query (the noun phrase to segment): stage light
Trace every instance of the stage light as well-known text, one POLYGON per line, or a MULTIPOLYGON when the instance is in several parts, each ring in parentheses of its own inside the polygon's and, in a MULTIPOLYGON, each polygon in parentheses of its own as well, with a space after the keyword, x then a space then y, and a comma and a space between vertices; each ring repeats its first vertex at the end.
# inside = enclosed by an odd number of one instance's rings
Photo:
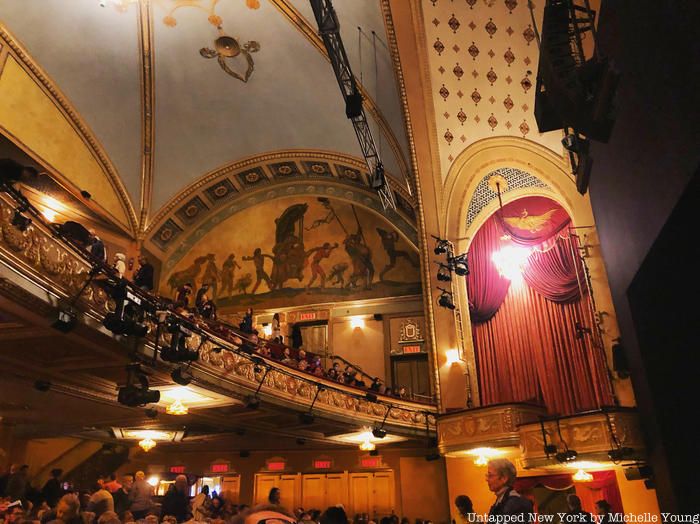
POLYGON ((258 409, 259 405, 260 405, 260 401, 258 397, 251 395, 249 395, 246 399, 245 404, 247 409, 254 410, 258 409))
POLYGON ((449 241, 433 236, 436 240, 436 244, 434 250, 435 255, 440 255, 444 254, 448 252, 450 246, 449 241))
POLYGON ((158 414, 158 412, 156 409, 152 408, 147 408, 149 409, 145 409, 144 412, 147 417, 151 419, 153 419, 157 418, 158 414))
POLYGON ((441 263, 436 262, 440 267, 437 274, 437 280, 443 282, 448 282, 452 280, 451 272, 451 268, 441 263))
POLYGON ((156 390, 150 390, 147 376, 140 369, 139 364, 127 365, 127 384, 118 390, 118 402, 129 407, 137 407, 152 403, 157 403, 160 399, 160 391, 156 390))
POLYGON ((309 425, 313 424, 315 420, 315 416, 310 412, 305 412, 303 413, 299 413, 299 420, 302 424, 309 425))
POLYGON ((378 428, 374 428, 372 431, 372 434, 375 438, 380 439, 384 439, 388 432, 381 427, 378 428))
POLYGON ((385 174, 383 165, 380 161, 375 165, 375 169, 371 176, 370 185, 372 189, 377 190, 384 188, 386 184, 385 174))
POLYGON ((454 310, 456 307, 453 301, 452 293, 442 288, 437 287, 442 292, 438 299, 438 304, 442 307, 452 310, 454 310))
POLYGON ((187 346, 187 339, 192 335, 191 331, 183 326, 176 320, 171 319, 166 328, 171 335, 170 347, 165 347, 160 350, 160 356, 163 361, 174 363, 193 362, 199 359, 199 350, 190 350, 187 346))
POLYGON ((556 453, 555 457, 559 463, 564 463, 571 462, 575 461, 578 457, 577 451, 569 449, 562 452, 556 453))
POLYGON ((182 367, 178 367, 171 372, 171 377, 174 382, 180 385, 185 386, 189 385, 191 382, 193 377, 185 372, 185 371, 182 367))
MULTIPOLYGON (((22 214, 22 209, 15 210, 13 217, 10 223, 21 232, 25 232, 32 223, 32 219, 27 217, 22 214)), ((26 211, 26 209, 23 210, 26 211)))
POLYGON ((450 265, 458 276, 466 276, 469 274, 469 270, 467 260, 467 254, 463 254, 452 258, 450 261, 450 265))
POLYGON ((166 413, 172 415, 179 416, 186 415, 189 411, 187 407, 184 405, 180 399, 176 399, 173 403, 166 408, 166 413))
POLYGON ((50 325, 55 329, 63 333, 67 333, 74 329, 77 323, 77 313, 73 308, 68 307, 60 310, 59 309, 58 318, 50 325))

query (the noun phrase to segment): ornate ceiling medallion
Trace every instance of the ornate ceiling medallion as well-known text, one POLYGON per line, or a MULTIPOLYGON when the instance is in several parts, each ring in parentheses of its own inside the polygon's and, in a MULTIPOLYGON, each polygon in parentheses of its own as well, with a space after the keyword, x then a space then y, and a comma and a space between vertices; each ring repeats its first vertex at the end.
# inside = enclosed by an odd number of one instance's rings
POLYGON ((222 70, 231 76, 245 83, 248 81, 254 70, 254 62, 251 54, 260 51, 260 44, 255 41, 249 41, 241 46, 238 40, 230 36, 223 34, 221 27, 219 27, 220 36, 214 41, 214 49, 206 47, 199 50, 201 56, 207 59, 216 58, 222 70), (235 58, 242 54, 247 62, 247 69, 242 75, 230 68, 226 61, 227 58, 235 58))

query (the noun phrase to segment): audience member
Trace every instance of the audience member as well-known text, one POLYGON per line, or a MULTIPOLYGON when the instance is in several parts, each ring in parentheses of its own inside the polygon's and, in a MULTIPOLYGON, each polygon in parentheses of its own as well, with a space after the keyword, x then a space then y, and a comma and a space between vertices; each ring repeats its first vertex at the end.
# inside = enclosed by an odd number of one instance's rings
POLYGON ((126 262, 125 264, 126 256, 122 253, 116 253, 114 257, 114 261, 113 266, 117 273, 119 278, 123 278, 126 271, 126 262))
POLYGON ((21 500, 25 502, 28 485, 28 472, 29 466, 26 464, 18 467, 14 465, 15 470, 8 478, 7 484, 5 488, 5 496, 9 498, 13 501, 16 500, 21 500))
POLYGON ((90 498, 86 508, 88 512, 93 512, 98 519, 104 512, 114 512, 114 501, 112 495, 106 488, 106 484, 96 484, 96 489, 90 498))
POLYGON ((131 503, 130 509, 135 519, 138 520, 143 519, 151 509, 152 505, 153 488, 145 479, 145 473, 142 471, 138 471, 135 475, 135 481, 129 493, 129 499, 131 503))
POLYGON ((472 502, 470 498, 466 495, 458 495, 455 499, 454 503, 458 511, 458 514, 461 519, 461 522, 473 522, 474 516, 474 511, 472 502))
POLYGON ((147 258, 142 254, 139 258, 139 263, 140 265, 134 276, 134 284, 142 289, 146 291, 152 291, 154 288, 154 267, 149 262, 147 258))
POLYGON ((581 500, 576 494, 567 494, 567 503, 569 510, 565 515, 566 515, 562 522, 566 523, 568 522, 582 524, 592 524, 593 520, 591 514, 582 510, 582 505, 581 500))
POLYGON ((496 501, 490 509, 488 517, 496 519, 500 516, 522 516, 525 522, 530 522, 533 514, 533 506, 530 500, 523 497, 517 492, 513 488, 516 478, 516 469, 513 463, 507 459, 501 458, 488 461, 486 479, 489 490, 494 493, 497 497, 496 501))
POLYGON ((276 505, 280 505, 281 503, 281 492, 279 488, 275 487, 273 487, 270 491, 268 496, 268 500, 270 504, 276 505))
POLYGON ((42 495, 48 506, 55 507, 63 494, 63 490, 60 482, 60 478, 63 472, 61 469, 52 469, 51 474, 51 478, 47 480, 42 489, 42 495))
POLYGON ((177 522, 185 522, 190 517, 189 510, 188 482, 186 475, 178 475, 175 480, 175 483, 170 487, 163 500, 161 512, 162 517, 169 515, 176 518, 177 522))
POLYGON ((610 524, 612 519, 612 507, 605 499, 601 499, 597 501, 596 500, 595 505, 596 513, 598 517, 595 521, 599 524, 610 524))

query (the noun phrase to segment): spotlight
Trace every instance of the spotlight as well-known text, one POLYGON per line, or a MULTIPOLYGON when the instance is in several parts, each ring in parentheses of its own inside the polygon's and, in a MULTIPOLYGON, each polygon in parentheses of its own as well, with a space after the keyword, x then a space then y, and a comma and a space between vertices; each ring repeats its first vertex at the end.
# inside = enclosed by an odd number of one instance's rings
POLYGON ((469 270, 467 262, 467 253, 454 257, 449 261, 451 266, 455 272, 459 276, 466 276, 469 274, 469 270))
POLYGON ((251 395, 247 397, 246 398, 245 403, 247 409, 254 410, 258 409, 259 405, 260 405, 260 401, 258 397, 251 395))
POLYGON ((452 280, 451 271, 450 267, 436 261, 440 268, 437 274, 437 281, 448 282, 452 280))
POLYGON ((190 350, 187 346, 187 339, 191 336, 192 332, 183 326, 176 320, 171 320, 167 327, 167 329, 171 336, 170 346, 162 348, 160 352, 161 360, 172 363, 193 362, 199 359, 199 350, 190 350))
POLYGON ((296 444, 301 446, 305 445, 306 441, 305 439, 301 438, 297 438, 296 440, 296 444))
POLYGON ((441 294, 438 298, 438 304, 442 307, 452 310, 454 310, 456 307, 454 303, 452 293, 442 288, 438 287, 439 290, 443 292, 441 294))
POLYGON ((73 309, 67 306, 67 308, 59 310, 58 317, 51 325, 54 329, 56 329, 61 332, 66 333, 70 332, 74 328, 77 323, 77 312, 73 309))
POLYGON ((444 254, 448 252, 450 246, 448 241, 440 238, 433 235, 436 240, 436 244, 434 250, 435 255, 440 255, 444 254))
POLYGON ((555 455, 556 460, 561 463, 571 462, 576 460, 579 454, 575 450, 567 449, 565 451, 557 453, 555 455))
POLYGON ((544 451, 547 456, 551 455, 555 455, 557 452, 557 446, 553 444, 548 444, 544 446, 544 451))
POLYGON ((150 390, 147 375, 141 371, 139 364, 127 365, 127 384, 118 390, 118 402, 129 407, 137 407, 152 403, 157 403, 160 399, 160 391, 156 390, 150 390))
POLYGON ((374 428, 372 431, 373 436, 378 439, 383 439, 387 436, 387 431, 382 428, 374 428))
POLYGON ((49 381, 38 380, 34 382, 34 388, 39 391, 42 392, 48 392, 50 389, 52 385, 49 381))
POLYGON ((11 224, 21 232, 25 232, 32 223, 32 219, 24 216, 22 213, 22 210, 18 209, 19 210, 15 210, 11 223, 11 224))
POLYGON ((578 139, 575 134, 569 133, 561 140, 562 146, 568 151, 572 152, 576 152, 578 139))
POLYGON ((171 377, 174 382, 182 386, 186 386, 190 384, 193 377, 185 372, 185 371, 181 366, 171 372, 171 377))
POLYGON ((386 184, 385 174, 383 164, 380 162, 378 162, 372 175, 370 181, 370 185, 372 189, 378 190, 384 188, 386 184))
POLYGON ((110 295, 117 303, 115 311, 106 315, 102 325, 116 335, 133 336, 139 338, 146 336, 148 332, 148 327, 143 321, 144 311, 145 305, 140 297, 130 292, 126 286, 126 282, 122 281, 119 285, 112 289, 110 295))
POLYGON ((156 409, 152 408, 148 408, 143 411, 148 418, 153 419, 157 418, 158 414, 158 412, 156 409))
POLYGON ((313 424, 315 420, 315 416, 310 412, 305 412, 303 413, 299 413, 299 420, 302 424, 309 425, 313 424))

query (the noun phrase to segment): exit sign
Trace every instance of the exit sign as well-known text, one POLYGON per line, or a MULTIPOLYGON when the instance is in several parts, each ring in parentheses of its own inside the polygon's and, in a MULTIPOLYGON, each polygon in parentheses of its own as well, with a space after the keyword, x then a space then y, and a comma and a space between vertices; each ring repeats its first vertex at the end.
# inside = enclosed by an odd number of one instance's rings
POLYGON ((314 468, 317 469, 330 469, 331 465, 331 461, 329 460, 315 460, 314 463, 314 468))
POLYGON ((185 472, 185 466, 171 466, 169 470, 172 473, 181 474, 185 472))
POLYGON ((380 467, 381 463, 381 459, 378 457, 375 457, 371 458, 362 458, 361 461, 361 466, 365 468, 375 468, 380 467))
POLYGON ((421 351, 421 346, 419 345, 407 345, 403 347, 403 353, 406 354, 411 354, 420 353, 421 351))
POLYGON ((301 321, 315 320, 317 315, 316 316, 316 312, 302 312, 298 314, 298 320, 301 321))
POLYGON ((229 471, 229 465, 225 463, 221 463, 219 464, 212 464, 211 468, 211 472, 216 473, 225 473, 229 471))
POLYGON ((285 462, 268 462, 267 465, 267 469, 270 471, 279 471, 284 470, 286 465, 285 462))

